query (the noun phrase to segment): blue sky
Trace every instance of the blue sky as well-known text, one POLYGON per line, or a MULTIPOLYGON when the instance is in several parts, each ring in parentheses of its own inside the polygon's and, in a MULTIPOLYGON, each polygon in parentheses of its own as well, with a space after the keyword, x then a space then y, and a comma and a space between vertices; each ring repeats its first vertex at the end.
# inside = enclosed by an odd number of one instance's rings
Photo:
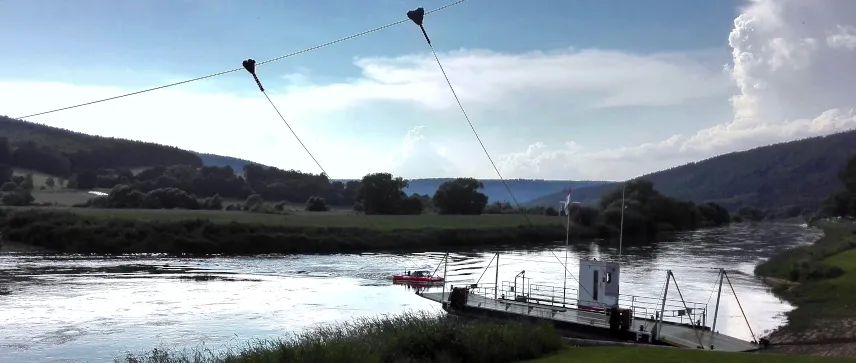
MULTIPOLYGON (((623 179, 721 153, 853 127, 854 90, 840 92, 854 76, 824 73, 853 60, 853 5, 845 0, 830 0, 809 9, 795 0, 717 1, 498 1, 471 0, 426 17, 427 30, 475 126, 505 176, 557 179, 623 179)), ((265 60, 401 19, 406 11, 421 6, 432 10, 447 1, 202 1, 0 1, 0 13, 7 14, 0 28, 0 97, 0 113, 14 117, 238 67, 243 59, 265 60)), ((333 178, 356 177, 374 171, 390 171, 408 177, 453 176, 495 177, 494 172, 460 113, 416 26, 408 23, 260 67, 259 74, 270 95, 333 178)), ((207 80, 97 105, 35 117, 30 120, 89 133, 165 143, 194 150, 244 158, 276 166, 318 172, 244 71, 207 80)))

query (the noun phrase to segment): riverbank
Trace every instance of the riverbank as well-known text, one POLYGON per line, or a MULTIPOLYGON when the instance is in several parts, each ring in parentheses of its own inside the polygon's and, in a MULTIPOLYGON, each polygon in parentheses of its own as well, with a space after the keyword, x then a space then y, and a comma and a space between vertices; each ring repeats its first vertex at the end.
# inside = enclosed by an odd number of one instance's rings
POLYGON ((564 343, 557 331, 551 326, 517 322, 498 323, 479 320, 464 320, 443 314, 407 313, 401 315, 359 320, 326 327, 320 327, 280 340, 257 342, 234 351, 218 354, 207 351, 178 352, 160 348, 140 354, 130 353, 116 362, 137 363, 175 363, 186 362, 209 363, 301 362, 312 363, 395 362, 445 362, 508 363, 545 356, 562 348, 564 343))
POLYGON ((649 363, 753 363, 757 362, 774 363, 835 363, 854 362, 850 359, 823 357, 813 357, 775 354, 755 353, 734 353, 714 351, 705 351, 689 349, 673 349, 642 346, 640 347, 568 347, 559 352, 537 359, 525 361, 524 363, 587 363, 591 362, 606 363, 622 363, 626 362, 649 363))
MULTIPOLYGON (((346 253, 351 252, 428 250, 433 249, 450 250, 505 246, 533 246, 551 244, 565 239, 566 228, 561 217, 529 216, 533 227, 520 215, 443 216, 439 215, 409 216, 369 216, 371 225, 360 215, 311 214, 275 215, 225 211, 152 210, 125 210, 78 208, 2 208, 0 212, 0 230, 6 240, 33 247, 64 253, 122 254, 131 253, 200 254, 246 255, 275 253, 282 254, 346 253)), ((587 240, 596 237, 596 230, 575 226, 571 231, 571 240, 587 240)))
POLYGON ((802 362, 833 363, 849 361, 822 357, 803 357, 757 353, 726 353, 645 345, 631 346, 573 346, 574 341, 567 342, 551 325, 540 325, 519 321, 466 320, 443 314, 412 313, 395 316, 388 316, 317 328, 284 339, 252 343, 242 348, 217 354, 209 350, 180 351, 158 348, 142 353, 128 353, 122 358, 116 359, 116 363, 180 363, 187 362, 210 363, 303 362, 321 363, 358 362, 436 362, 511 363, 517 362, 536 363, 610 362, 671 363, 697 362, 702 363, 735 363, 748 362, 791 363, 802 362))
POLYGON ((797 307, 787 314, 788 324, 769 335, 776 352, 845 357, 856 357, 856 224, 821 221, 814 225, 824 231, 824 236, 813 244, 785 251, 756 267, 755 273, 773 284, 775 293, 797 307), (787 281, 777 283, 774 279, 787 281))

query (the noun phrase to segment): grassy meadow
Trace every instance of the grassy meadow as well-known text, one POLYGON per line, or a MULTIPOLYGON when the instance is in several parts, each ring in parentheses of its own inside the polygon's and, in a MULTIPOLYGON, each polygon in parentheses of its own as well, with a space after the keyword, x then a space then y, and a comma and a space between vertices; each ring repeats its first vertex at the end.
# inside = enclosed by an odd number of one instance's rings
MULTIPOLYGON (((565 238, 564 218, 539 215, 440 215, 434 214, 412 215, 361 215, 352 210, 335 209, 325 212, 306 212, 303 205, 286 205, 283 212, 271 213, 219 210, 145 209, 108 209, 73 207, 96 196, 86 191, 41 187, 50 176, 32 172, 36 188, 32 194, 40 206, 20 207, 0 207, 0 230, 6 239, 19 245, 56 252, 110 254, 135 253, 198 254, 321 253, 335 253, 446 248, 470 248, 497 245, 528 245, 550 243, 565 238), (527 218, 533 223, 535 228, 530 228, 527 218)), ((595 237, 597 230, 580 228, 571 232, 576 237, 595 237)), ((238 200, 225 200, 224 204, 243 203, 238 200)), ((25 175, 29 171, 16 169, 16 174, 25 175)))
POLYGON ((779 279, 785 282, 776 284, 774 292, 798 307, 788 314, 788 324, 771 335, 774 344, 782 344, 781 351, 856 357, 856 290, 856 224, 849 222, 837 222, 821 221, 816 226, 824 230, 824 236, 813 244, 788 250, 759 265, 755 270, 758 275, 779 279), (822 345, 806 345, 806 343, 817 343, 822 345))

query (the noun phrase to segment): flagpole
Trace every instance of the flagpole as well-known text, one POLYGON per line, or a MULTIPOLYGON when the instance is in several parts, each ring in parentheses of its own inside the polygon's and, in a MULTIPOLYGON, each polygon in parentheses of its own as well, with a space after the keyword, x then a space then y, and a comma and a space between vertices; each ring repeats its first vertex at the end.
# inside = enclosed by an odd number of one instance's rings
POLYGON ((620 225, 619 246, 619 262, 620 260, 622 255, 623 235, 624 213, 625 205, 625 196, 626 182, 622 190, 621 215, 620 225))
POLYGON ((565 210, 567 218, 566 229, 565 259, 564 264, 563 295, 563 301, 562 303, 565 307, 566 299, 566 291, 567 277, 568 267, 567 269, 568 261, 569 236, 570 224, 570 196, 571 192, 569 188, 569 192, 565 204, 565 210))

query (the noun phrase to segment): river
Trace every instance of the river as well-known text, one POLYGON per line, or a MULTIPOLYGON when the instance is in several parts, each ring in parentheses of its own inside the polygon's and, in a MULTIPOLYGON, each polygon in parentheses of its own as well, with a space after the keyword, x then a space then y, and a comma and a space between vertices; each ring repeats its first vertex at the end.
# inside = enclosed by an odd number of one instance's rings
MULTIPOLYGON (((254 339, 278 337, 320 324, 412 310, 441 311, 438 306, 414 294, 412 288, 391 284, 391 276, 408 268, 436 269, 444 251, 413 254, 372 254, 189 258, 169 258, 153 256, 97 257, 54 255, 0 254, 0 362, 110 362, 128 352, 141 352, 158 346, 176 348, 204 348, 220 351, 254 339)), ((624 248, 622 252, 621 293, 654 297, 661 296, 667 269, 673 271, 685 300, 710 303, 719 266, 726 269, 756 336, 783 323, 782 313, 793 308, 772 295, 768 287, 752 274, 755 265, 782 249, 815 241, 822 233, 818 230, 794 224, 743 224, 722 228, 683 233, 650 246, 624 248)), ((514 275, 524 269, 532 284, 562 285, 564 245, 549 249, 500 251, 499 281, 514 281, 514 275)), ((478 279, 496 251, 450 253, 448 268, 448 284, 470 283, 478 279)), ((723 288, 717 331, 749 340, 752 336, 728 286, 723 288)), ((618 259, 617 246, 594 242, 573 244, 569 250, 569 272, 576 274, 578 258, 618 259)), ((485 272, 481 282, 493 282, 496 269, 492 267, 485 272)), ((576 284, 569 275, 568 285, 576 284)))

